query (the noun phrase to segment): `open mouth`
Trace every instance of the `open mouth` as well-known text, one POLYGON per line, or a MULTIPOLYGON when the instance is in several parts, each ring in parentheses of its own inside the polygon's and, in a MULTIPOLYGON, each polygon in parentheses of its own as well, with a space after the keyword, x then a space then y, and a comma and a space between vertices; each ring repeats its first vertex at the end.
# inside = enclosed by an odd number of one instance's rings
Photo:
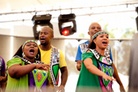
POLYGON ((45 38, 40 38, 40 41, 45 41, 45 38))
POLYGON ((103 40, 102 44, 107 45, 108 45, 108 42, 104 41, 103 40))
POLYGON ((29 50, 30 54, 34 54, 35 50, 34 52, 34 49, 31 49, 29 50))

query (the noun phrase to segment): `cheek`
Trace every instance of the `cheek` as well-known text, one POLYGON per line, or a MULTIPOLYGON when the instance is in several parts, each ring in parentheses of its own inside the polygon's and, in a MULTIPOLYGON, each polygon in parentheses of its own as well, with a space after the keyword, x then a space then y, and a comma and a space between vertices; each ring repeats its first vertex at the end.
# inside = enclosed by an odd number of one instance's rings
POLYGON ((38 48, 35 48, 35 52, 37 55, 38 52, 38 48))
POLYGON ((24 48, 23 52, 26 56, 28 53, 27 51, 29 50, 24 48))

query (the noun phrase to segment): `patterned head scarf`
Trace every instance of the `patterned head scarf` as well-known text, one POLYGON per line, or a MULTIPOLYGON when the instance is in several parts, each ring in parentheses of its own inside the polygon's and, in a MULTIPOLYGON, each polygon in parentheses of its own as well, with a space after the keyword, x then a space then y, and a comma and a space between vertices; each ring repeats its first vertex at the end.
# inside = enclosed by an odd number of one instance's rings
POLYGON ((96 33, 92 36, 92 40, 94 40, 98 35, 105 34, 109 34, 105 31, 100 31, 96 33))
POLYGON ((22 46, 22 50, 23 49, 25 45, 29 42, 33 42, 37 44, 38 43, 34 40, 27 40, 27 42, 26 40, 22 46))

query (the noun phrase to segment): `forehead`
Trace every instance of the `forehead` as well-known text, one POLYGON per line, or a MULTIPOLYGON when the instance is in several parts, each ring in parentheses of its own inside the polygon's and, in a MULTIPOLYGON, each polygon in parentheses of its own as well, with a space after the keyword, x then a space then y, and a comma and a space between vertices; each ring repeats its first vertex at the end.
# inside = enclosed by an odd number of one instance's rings
POLYGON ((37 43, 33 42, 29 42, 25 43, 25 46, 29 44, 33 44, 37 45, 37 43))
POLYGON ((43 27, 40 32, 52 32, 52 29, 49 27, 43 27))
POLYGON ((92 23, 90 27, 102 27, 97 23, 92 23))
POLYGON ((38 44, 35 42, 29 41, 31 42, 27 42, 26 44, 38 44))

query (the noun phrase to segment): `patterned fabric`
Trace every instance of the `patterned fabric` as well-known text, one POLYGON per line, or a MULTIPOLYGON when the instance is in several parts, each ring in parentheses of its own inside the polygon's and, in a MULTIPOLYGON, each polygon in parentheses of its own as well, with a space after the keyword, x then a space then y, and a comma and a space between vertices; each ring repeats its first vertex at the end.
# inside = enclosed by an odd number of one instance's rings
POLYGON ((48 71, 36 69, 35 69, 32 71, 35 83, 36 88, 39 90, 41 90, 41 88, 45 82, 47 78, 48 74, 47 76, 48 72, 48 71))
POLYGON ((57 86, 58 84, 58 76, 60 67, 59 66, 59 53, 58 49, 54 48, 52 48, 51 56, 50 69, 51 78, 54 86, 57 86))
MULTIPOLYGON (((96 75, 90 72, 89 71, 84 64, 84 62, 82 62, 81 68, 78 79, 77 83, 76 92, 102 92, 100 84, 99 77, 96 75)), ((95 57, 92 52, 86 52, 82 54, 82 61, 83 61, 88 58, 91 58, 93 61, 93 66, 94 64, 97 68, 98 66, 98 64, 95 57)))
POLYGON ((92 36, 92 40, 94 40, 98 35, 103 34, 109 34, 105 31, 100 31, 96 33, 92 36))
MULTIPOLYGON (((36 78, 34 80, 34 77, 31 71, 30 73, 29 73, 19 78, 13 78, 9 75, 8 74, 8 79, 6 88, 6 92, 29 92, 29 90, 34 90, 30 92, 32 92, 36 89, 33 88, 37 88, 39 89, 43 87, 47 88, 46 87, 46 83, 47 79, 46 81, 47 76, 45 75, 44 71, 40 70, 37 71, 41 71, 41 74, 44 74, 40 77, 44 77, 39 80, 43 79, 43 82, 40 83, 39 81, 39 84, 36 84, 36 82, 34 82, 38 80, 35 80, 36 78), (13 84, 14 82, 14 86, 13 84)), ((12 58, 12 59, 7 62, 7 66, 8 68, 12 66, 13 65, 18 64, 22 65, 22 66, 26 64, 31 64, 29 63, 30 61, 25 60, 25 59, 18 56, 16 56, 12 58)), ((36 74, 35 72, 35 70, 33 71, 36 75, 36 77, 38 73, 36 74)))
MULTIPOLYGON (((99 69, 108 75, 112 77, 114 72, 114 70, 112 66, 113 63, 110 59, 110 57, 105 57, 100 55, 95 49, 93 50, 90 49, 93 53, 97 60, 98 65, 99 69)), ((100 84, 103 91, 104 92, 112 92, 112 81, 106 80, 101 77, 100 78, 100 84)))
POLYGON ((48 85, 52 85, 53 86, 54 85, 55 87, 58 83, 58 76, 59 78, 58 74, 59 68, 66 66, 67 66, 65 59, 65 58, 62 51, 54 47, 53 46, 50 50, 46 51, 42 50, 39 46, 41 54, 41 59, 43 63, 51 65, 50 66, 50 71, 48 73, 48 85))
MULTIPOLYGON (((19 78, 13 78, 9 75, 8 74, 8 79, 6 88, 6 92, 28 92, 28 86, 29 88, 28 83, 28 75, 23 76, 19 78)), ((12 66, 13 65, 17 64, 24 65, 25 63, 19 58, 14 58, 12 59, 7 62, 7 66, 8 68, 12 66)))
MULTIPOLYGON (((81 69, 78 80, 76 90, 76 92, 110 92, 114 91, 112 89, 112 82, 108 81, 107 82, 100 77, 94 74, 89 72, 87 68, 85 67, 84 62, 82 62, 81 69)), ((101 63, 107 62, 105 63, 109 65, 107 66, 111 66, 108 68, 111 68, 112 63, 111 59, 109 62, 108 59, 105 61, 105 58, 103 58, 96 54, 95 53, 95 56, 93 52, 86 52, 82 54, 82 61, 83 61, 88 58, 91 58, 93 61, 93 65, 100 69, 98 61, 96 57, 98 57, 100 61, 104 61, 101 63)), ((110 76, 110 73, 112 77, 113 72, 108 71, 108 70, 105 65, 105 70, 104 68, 102 69, 106 71, 105 72, 105 73, 109 73, 110 76)))
MULTIPOLYGON (((82 59, 81 56, 82 58, 82 53, 86 52, 88 48, 87 47, 89 43, 89 41, 85 41, 87 42, 81 43, 78 47, 78 48, 75 61, 79 60, 83 60, 82 59)), ((108 46, 105 50, 105 56, 110 57, 110 58, 113 62, 113 59, 111 49, 109 45, 108 46)))
POLYGON ((34 40, 27 40, 27 42, 26 40, 22 46, 22 50, 24 48, 25 44, 29 42, 33 42, 37 44, 38 43, 34 40))
POLYGON ((81 60, 81 56, 83 52, 84 53, 86 50, 87 52, 87 46, 88 48, 89 41, 85 41, 87 42, 81 43, 78 47, 78 48, 75 61, 80 60, 81 60))

